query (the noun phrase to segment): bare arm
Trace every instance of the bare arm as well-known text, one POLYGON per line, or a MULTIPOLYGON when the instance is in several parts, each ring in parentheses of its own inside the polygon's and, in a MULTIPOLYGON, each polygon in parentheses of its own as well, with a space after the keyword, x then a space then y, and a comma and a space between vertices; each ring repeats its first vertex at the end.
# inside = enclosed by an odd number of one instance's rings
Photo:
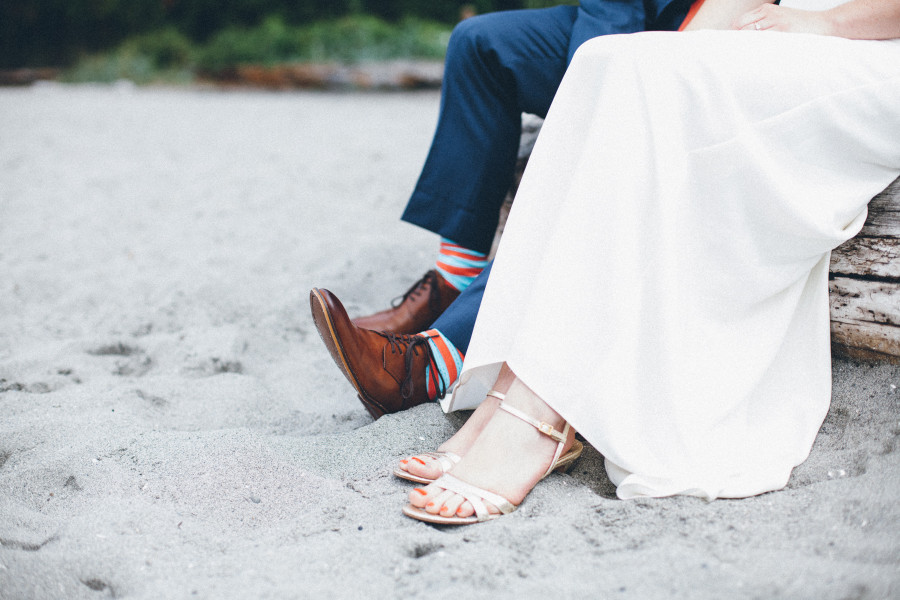
POLYGON ((688 31, 702 29, 733 29, 736 20, 750 11, 773 2, 775 0, 706 0, 703 4, 691 22, 684 30, 688 31))
POLYGON ((854 0, 825 11, 808 11, 788 8, 772 5, 763 5, 747 12, 735 20, 734 29, 752 29, 810 33, 836 36, 854 39, 887 39, 900 37, 900 0, 854 0))

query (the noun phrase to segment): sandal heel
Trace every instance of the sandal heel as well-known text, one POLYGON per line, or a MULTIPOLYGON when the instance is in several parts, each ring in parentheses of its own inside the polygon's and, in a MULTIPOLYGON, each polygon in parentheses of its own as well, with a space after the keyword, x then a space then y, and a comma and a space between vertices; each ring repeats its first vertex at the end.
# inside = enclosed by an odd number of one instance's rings
POLYGON ((560 465, 556 467, 553 472, 564 474, 568 473, 573 465, 573 463, 570 463, 566 464, 560 465))
POLYGON ((558 460, 553 472, 568 473, 572 468, 577 460, 583 452, 583 445, 580 441, 575 440, 571 448, 558 460))

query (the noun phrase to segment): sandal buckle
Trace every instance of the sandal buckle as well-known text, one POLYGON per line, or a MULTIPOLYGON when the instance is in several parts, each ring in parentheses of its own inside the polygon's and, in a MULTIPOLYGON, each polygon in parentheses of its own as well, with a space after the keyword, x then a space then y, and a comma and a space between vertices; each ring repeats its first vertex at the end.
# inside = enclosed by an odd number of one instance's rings
POLYGON ((542 433, 552 437, 554 429, 551 425, 545 422, 541 422, 539 426, 538 425, 538 430, 542 433))

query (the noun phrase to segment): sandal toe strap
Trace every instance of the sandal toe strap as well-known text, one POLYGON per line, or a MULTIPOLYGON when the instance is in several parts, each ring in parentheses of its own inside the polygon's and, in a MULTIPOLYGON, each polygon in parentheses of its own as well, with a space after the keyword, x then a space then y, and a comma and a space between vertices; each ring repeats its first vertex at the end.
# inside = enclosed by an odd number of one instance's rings
POLYGON ((455 464, 456 464, 461 460, 460 456, 452 452, 434 452, 427 455, 437 461, 440 466, 442 474, 451 470, 455 464))
POLYGON ((440 467, 442 473, 445 473, 461 460, 460 456, 452 452, 446 451, 436 451, 434 452, 424 452, 417 455, 416 456, 429 458, 437 462, 440 467))
POLYGON ((514 511, 516 507, 503 497, 465 482, 446 473, 436 481, 435 485, 463 496, 466 500, 470 502, 475 510, 478 521, 489 520, 492 516, 484 501, 491 503, 504 515, 514 511))

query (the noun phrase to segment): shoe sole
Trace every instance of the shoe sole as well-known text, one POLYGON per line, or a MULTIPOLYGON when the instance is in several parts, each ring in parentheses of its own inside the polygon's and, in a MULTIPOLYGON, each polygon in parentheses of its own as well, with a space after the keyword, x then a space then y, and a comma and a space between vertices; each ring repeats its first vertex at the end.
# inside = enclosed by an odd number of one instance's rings
POLYGON ((310 293, 310 304, 313 320, 320 337, 328 350, 333 360, 346 378, 353 386, 357 392, 359 400, 370 414, 376 420, 388 412, 376 402, 370 399, 364 391, 353 373, 335 330, 334 324, 326 304, 318 288, 313 288, 310 293))
POLYGON ((446 517, 429 513, 410 504, 403 508, 403 513, 407 516, 417 520, 433 524, 458 526, 461 525, 467 525, 490 521, 498 518, 504 515, 499 513, 493 514, 481 521, 475 516, 465 517, 465 518, 456 516, 446 517))
POLYGON ((430 479, 412 474, 407 471, 398 468, 393 471, 393 475, 401 479, 415 483, 422 484, 429 484, 435 481, 437 479, 430 479))

